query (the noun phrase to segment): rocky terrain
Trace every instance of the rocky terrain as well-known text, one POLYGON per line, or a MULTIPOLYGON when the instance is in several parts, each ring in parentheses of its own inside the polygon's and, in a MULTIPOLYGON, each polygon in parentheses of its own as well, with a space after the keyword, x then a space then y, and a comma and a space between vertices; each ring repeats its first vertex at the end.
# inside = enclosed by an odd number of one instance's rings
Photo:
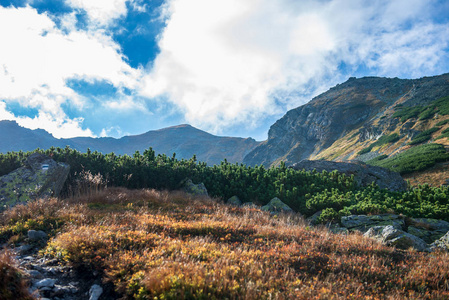
POLYGON ((150 147, 158 154, 165 154, 171 157, 175 152, 178 159, 190 159, 194 154, 199 161, 207 162, 209 165, 218 164, 226 158, 231 163, 243 161, 243 157, 260 143, 251 138, 219 137, 200 130, 188 125, 181 125, 148 132, 143 134, 123 137, 119 139, 109 138, 96 138, 82 137, 67 139, 57 139, 43 129, 32 130, 21 127, 14 121, 0 121, 0 138, 2 142, 0 146, 0 152, 5 153, 9 151, 31 151, 37 148, 46 149, 53 147, 70 147, 85 153, 88 148, 92 151, 96 150, 105 154, 113 152, 117 155, 127 154, 132 155, 137 151, 142 152, 150 147))
MULTIPOLYGON (((437 123, 445 120, 449 117, 437 113, 428 118, 414 116, 407 120, 402 120, 394 115, 397 111, 411 107, 425 107, 432 104, 436 100, 449 95, 449 73, 439 76, 410 80, 391 78, 366 77, 357 79, 352 77, 347 81, 312 99, 309 103, 289 111, 283 117, 270 127, 268 139, 253 150, 244 158, 244 163, 251 165, 262 164, 266 166, 275 165, 282 161, 291 164, 307 159, 345 160, 356 159, 366 161, 382 154, 392 155, 409 147, 408 143, 414 137, 425 130, 431 128, 437 123), (378 147, 363 157, 357 152, 374 143, 381 137, 393 133, 398 133, 398 139, 382 148, 378 147)), ((433 133, 432 137, 438 136, 446 127, 442 126, 438 131, 433 133)), ((435 141, 440 143, 447 144, 447 138, 435 141)))

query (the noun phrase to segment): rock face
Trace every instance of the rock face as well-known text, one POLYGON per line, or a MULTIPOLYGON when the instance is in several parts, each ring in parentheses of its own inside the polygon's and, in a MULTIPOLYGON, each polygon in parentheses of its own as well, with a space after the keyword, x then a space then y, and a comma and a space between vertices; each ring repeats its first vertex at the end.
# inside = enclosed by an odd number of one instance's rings
POLYGON ((394 191, 405 191, 407 188, 407 182, 397 173, 381 167, 372 166, 359 162, 338 162, 319 160, 304 160, 291 166, 294 170, 300 170, 304 169, 307 171, 311 171, 315 169, 316 171, 321 172, 325 170, 329 172, 336 170, 349 176, 353 175, 358 186, 366 186, 375 183, 381 188, 388 189, 394 191))
POLYGON ((38 153, 33 153, 26 161, 24 166, 4 176, 0 177, 0 202, 1 206, 12 206, 17 204, 44 197, 58 196, 60 193, 69 173, 70 167, 62 163, 58 163, 46 156, 38 153))
MULTIPOLYGON (((347 81, 332 88, 326 92, 312 99, 309 103, 289 111, 280 119, 271 126, 268 135, 268 139, 253 150, 245 157, 243 163, 250 165, 262 164, 266 166, 274 165, 282 161, 289 165, 304 159, 310 159, 316 156, 352 131, 359 130, 354 136, 360 142, 370 139, 376 139, 385 132, 389 133, 398 128, 398 120, 391 117, 392 113, 387 110, 392 109, 399 104, 406 106, 421 105, 427 105, 434 100, 449 95, 448 74, 412 80, 406 80, 395 78, 386 78, 366 77, 357 79, 351 78, 347 81)), ((327 160, 343 159, 337 152, 346 153, 347 139, 340 148, 326 156, 327 160)))

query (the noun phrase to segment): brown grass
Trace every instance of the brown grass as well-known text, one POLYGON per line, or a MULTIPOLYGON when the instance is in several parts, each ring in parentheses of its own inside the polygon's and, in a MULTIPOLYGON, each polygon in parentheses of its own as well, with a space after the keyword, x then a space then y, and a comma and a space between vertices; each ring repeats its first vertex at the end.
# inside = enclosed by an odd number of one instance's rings
POLYGON ((167 192, 151 190, 130 191, 123 189, 108 189, 98 193, 96 197, 78 197, 54 204, 52 209, 42 210, 38 213, 26 211, 26 207, 16 208, 7 213, 2 220, 4 226, 13 226, 11 220, 17 220, 18 215, 39 218, 56 215, 65 222, 43 252, 77 267, 99 271, 105 281, 112 282, 117 292, 127 299, 350 299, 449 299, 449 256, 444 253, 429 254, 412 251, 401 251, 385 247, 358 234, 340 235, 332 234, 324 228, 310 228, 299 215, 272 216, 253 208, 240 208, 226 206, 215 201, 195 198, 180 192, 167 192))

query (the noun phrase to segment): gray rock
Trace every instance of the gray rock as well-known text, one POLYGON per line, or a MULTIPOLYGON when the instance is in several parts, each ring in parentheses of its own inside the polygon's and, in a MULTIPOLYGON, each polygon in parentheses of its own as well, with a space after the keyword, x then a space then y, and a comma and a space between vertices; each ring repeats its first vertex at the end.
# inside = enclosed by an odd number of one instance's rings
POLYGON ((15 249, 19 254, 23 254, 27 252, 33 248, 31 245, 25 244, 18 247, 15 249))
POLYGON ((319 210, 319 211, 315 213, 311 216, 308 218, 307 219, 310 223, 311 225, 315 225, 319 224, 319 217, 321 216, 322 210, 319 210))
POLYGON ((89 291, 89 300, 98 300, 101 295, 103 292, 103 288, 100 286, 96 284, 92 285, 89 291))
POLYGON ((242 204, 241 200, 236 196, 233 196, 227 200, 227 204, 234 206, 241 206, 242 204))
POLYGON ((432 243, 429 248, 430 248, 431 251, 435 250, 439 249, 437 250, 449 251, 449 232, 448 232, 438 240, 432 243))
POLYGON ((366 186, 373 183, 377 184, 380 188, 387 189, 394 191, 405 191, 407 188, 407 182, 401 177, 399 173, 391 171, 385 168, 373 166, 360 162, 339 162, 319 160, 304 160, 291 166, 294 170, 302 170, 311 171, 315 170, 319 172, 325 171, 330 172, 336 170, 340 173, 344 173, 348 176, 354 175, 355 182, 360 186, 366 186))
POLYGON ((404 219, 398 215, 392 214, 383 214, 381 215, 375 215, 369 216, 363 215, 359 215, 343 216, 341 219, 341 225, 346 228, 352 231, 356 230, 358 231, 365 232, 372 227, 377 226, 382 226, 391 225, 398 229, 402 229, 405 224, 404 219))
POLYGON ((279 198, 275 197, 266 205, 261 207, 261 210, 265 211, 274 212, 272 213, 281 212, 287 213, 290 212, 294 212, 289 206, 282 202, 279 198))
POLYGON ((28 238, 32 241, 36 241, 43 240, 47 239, 47 234, 45 232, 41 231, 29 230, 28 233, 28 238))
POLYGON ((31 200, 50 197, 57 197, 60 193, 69 173, 70 167, 62 163, 58 163, 46 156, 38 153, 35 153, 29 156, 23 167, 19 168, 8 174, 0 177, 0 207, 9 207, 21 203, 25 203, 31 200))
POLYGON ((29 270, 28 273, 31 277, 38 279, 42 279, 43 278, 43 274, 40 272, 36 270, 29 270))
POLYGON ((45 278, 47 279, 43 279, 35 283, 35 285, 36 287, 41 289, 42 288, 53 288, 56 282, 56 280, 55 279, 45 278))
POLYGON ((191 179, 187 179, 184 184, 184 191, 188 193, 195 196, 208 196, 208 193, 206 188, 203 183, 195 184, 193 183, 191 179))
POLYGON ((364 235, 366 237, 372 238, 380 242, 385 245, 390 246, 394 246, 400 249, 406 249, 413 248, 419 251, 425 251, 427 248, 427 243, 421 239, 415 236, 394 227, 390 225, 386 226, 376 226, 369 229, 364 235))

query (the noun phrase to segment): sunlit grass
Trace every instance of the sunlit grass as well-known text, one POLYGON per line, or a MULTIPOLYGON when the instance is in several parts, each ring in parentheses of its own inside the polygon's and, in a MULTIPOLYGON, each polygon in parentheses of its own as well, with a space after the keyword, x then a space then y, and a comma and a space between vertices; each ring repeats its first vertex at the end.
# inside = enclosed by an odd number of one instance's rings
POLYGON ((6 212, 2 217, 0 225, 4 233, 18 222, 27 223, 31 219, 51 219, 57 217, 61 225, 52 229, 52 238, 42 253, 84 270, 97 270, 105 281, 112 282, 117 292, 127 299, 352 299, 449 299, 449 256, 443 253, 428 254, 411 251, 401 251, 385 247, 358 234, 334 235, 324 228, 310 227, 299 215, 286 215, 274 216, 254 208, 229 207, 213 200, 196 198, 180 192, 169 192, 150 190, 128 190, 115 188, 102 191, 92 196, 79 196, 65 201, 47 200, 51 207, 44 201, 14 208, 6 212))

